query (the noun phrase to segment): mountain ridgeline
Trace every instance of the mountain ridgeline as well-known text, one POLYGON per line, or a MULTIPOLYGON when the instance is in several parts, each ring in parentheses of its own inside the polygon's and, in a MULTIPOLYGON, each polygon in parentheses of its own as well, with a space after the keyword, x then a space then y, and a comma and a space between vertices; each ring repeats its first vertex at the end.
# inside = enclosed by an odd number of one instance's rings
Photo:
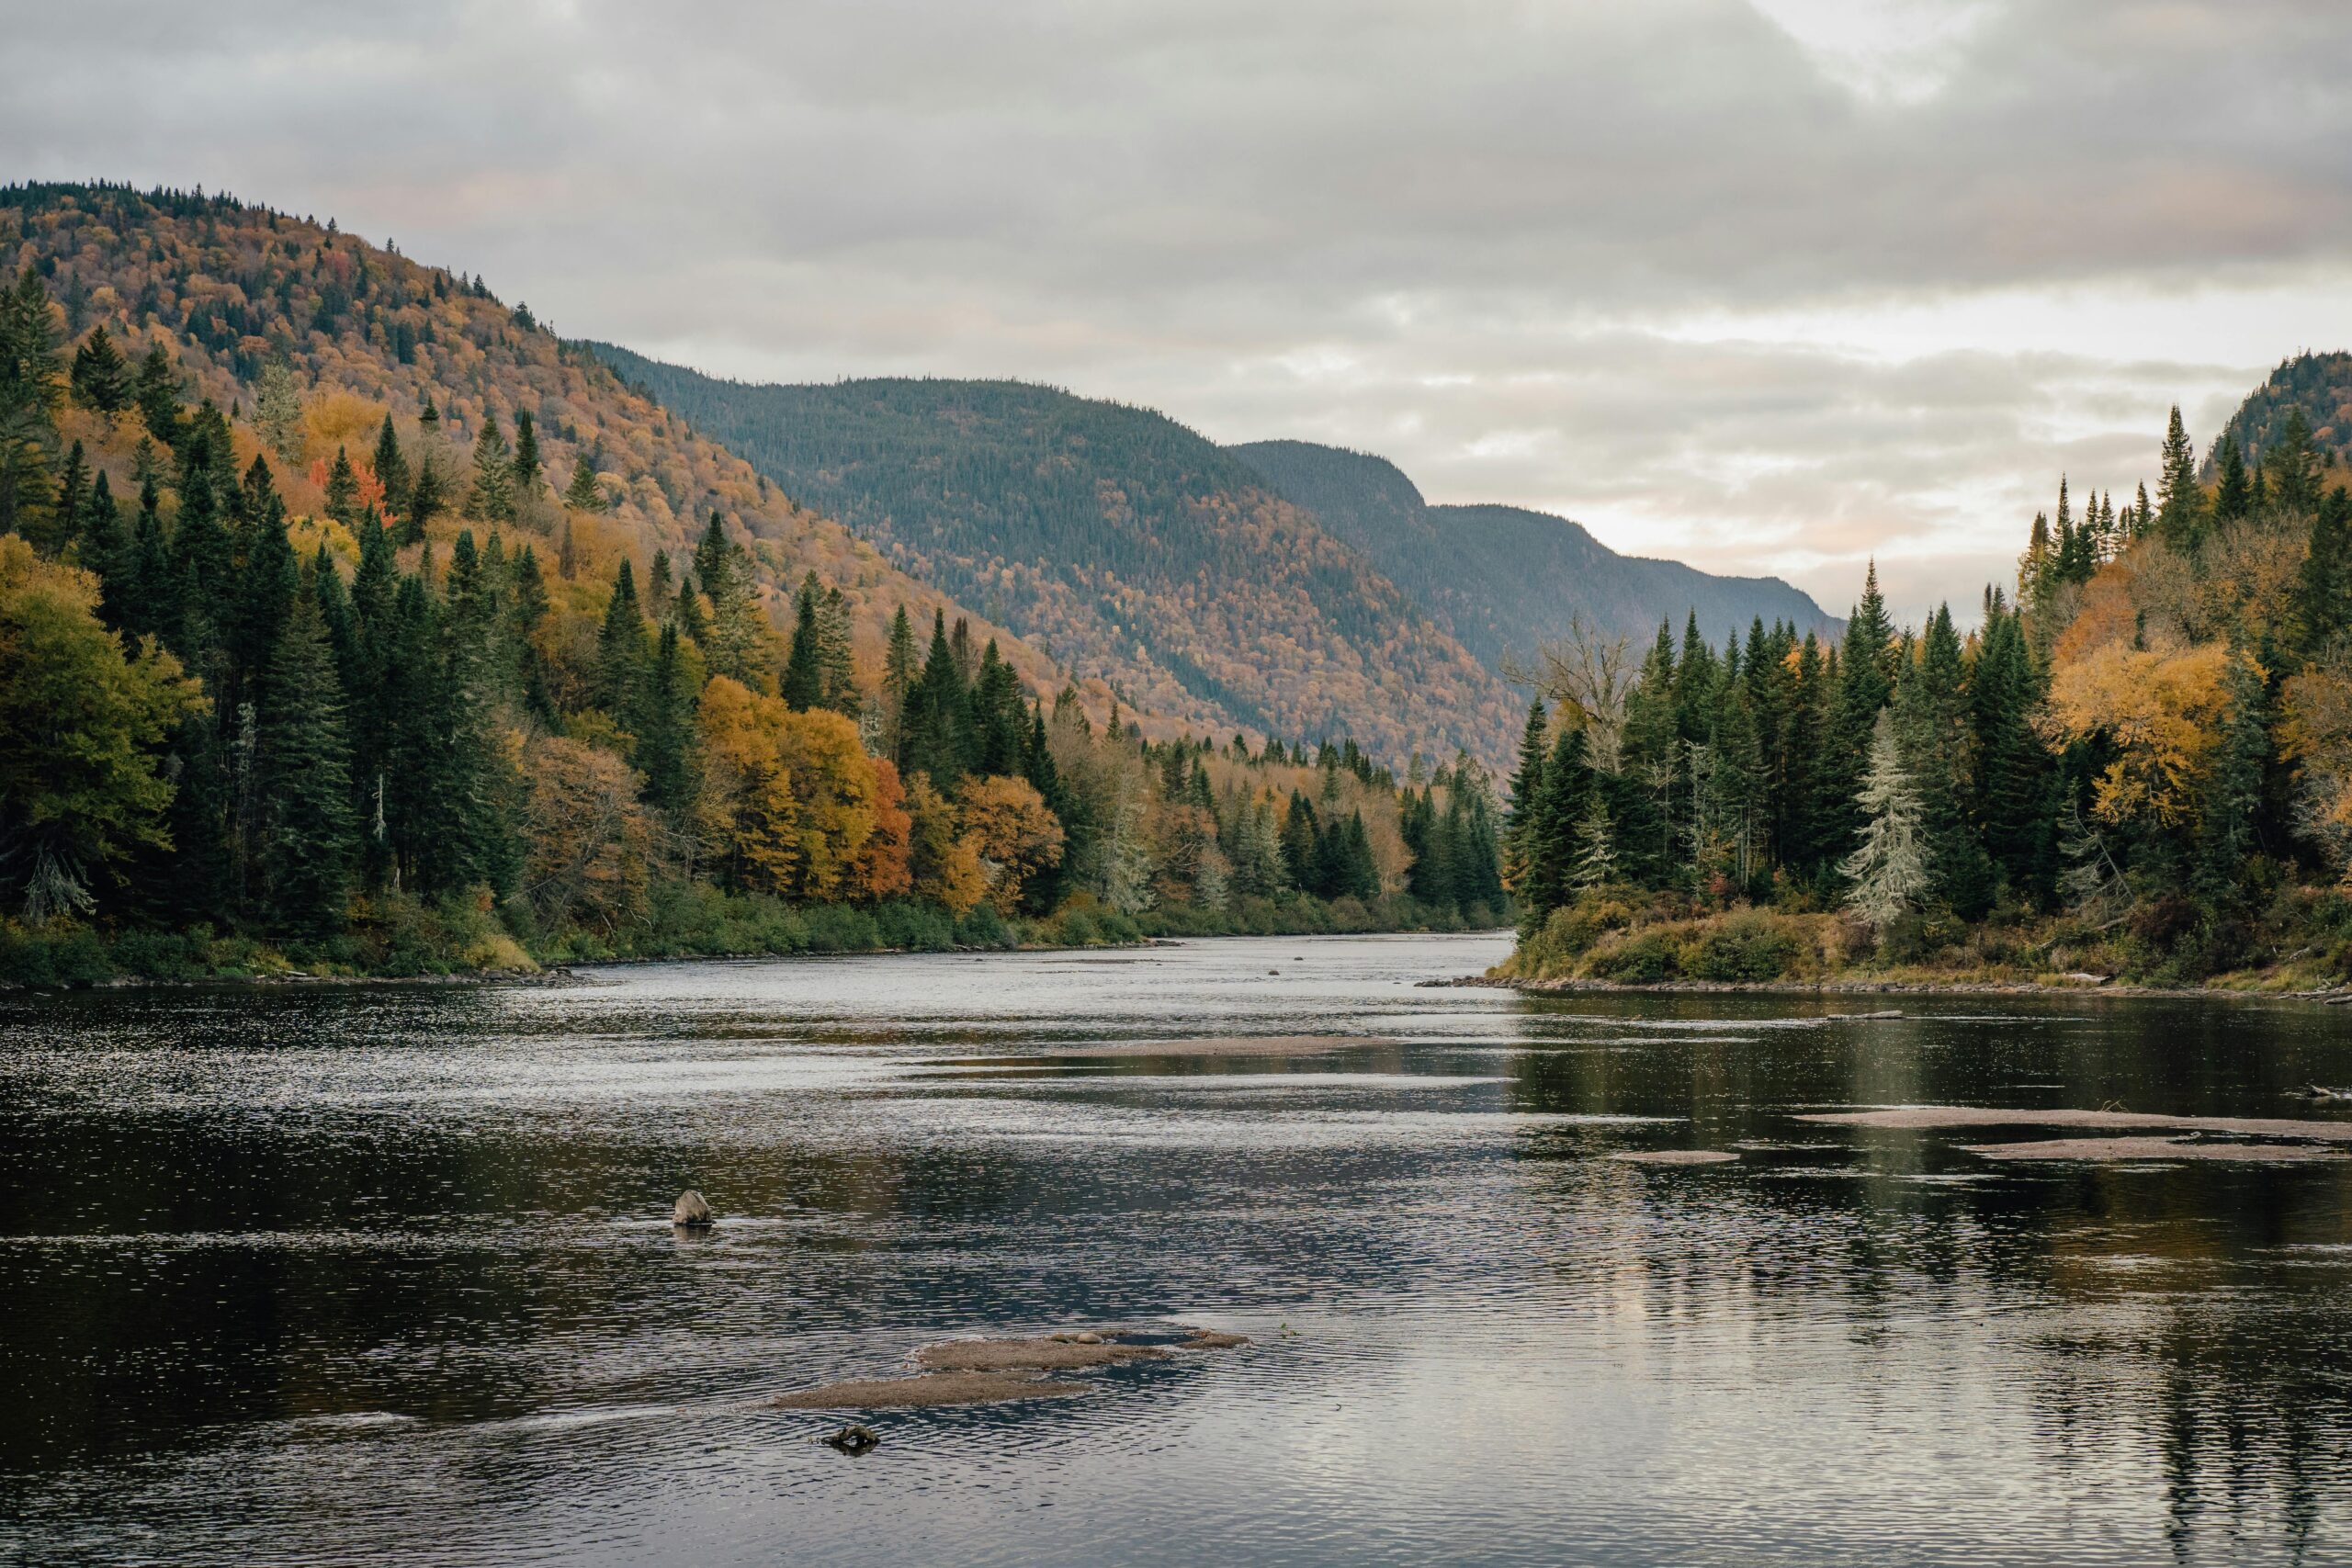
POLYGON ((1306 509, 1438 617, 1479 661, 1499 671, 1510 654, 1525 659, 1537 645, 1560 636, 1572 614, 1604 633, 1647 639, 1663 618, 1680 624, 1690 615, 1714 638, 1745 631, 1756 618, 1834 637, 1842 626, 1805 594, 1777 578, 1719 577, 1671 560, 1619 555, 1569 519, 1504 504, 1430 505, 1406 474, 1380 457, 1304 442, 1277 440, 1229 447, 1278 493, 1306 509))
POLYGON ((1695 613, 1711 637, 1784 619, 1801 632, 1838 626, 1805 596, 1780 581, 1714 578, 1676 563, 1617 557, 1572 523, 1509 507, 1431 507, 1396 468, 1378 458, 1288 441, 1223 448, 1162 414, 1018 382, 891 378, 821 385, 753 385, 715 378, 605 344, 588 344, 626 379, 746 458, 786 493, 873 539, 896 564, 954 594, 1068 665, 1104 672, 1138 705, 1202 724, 1294 734, 1352 733, 1386 756, 1463 747, 1491 762, 1507 754, 1518 718, 1503 673, 1508 654, 1528 655, 1579 615, 1596 627, 1643 638, 1695 613))
POLYGON ((592 347, 629 381, 741 455, 784 491, 874 541, 894 563, 996 617, 1057 660, 1107 676, 1133 705, 1220 730, 1241 727, 1286 735, 1353 734, 1385 757, 1464 748, 1492 762, 1506 755, 1516 720, 1508 687, 1366 561, 1228 453, 1163 415, 1023 383, 881 378, 825 385, 753 385, 720 380, 599 344, 592 347))

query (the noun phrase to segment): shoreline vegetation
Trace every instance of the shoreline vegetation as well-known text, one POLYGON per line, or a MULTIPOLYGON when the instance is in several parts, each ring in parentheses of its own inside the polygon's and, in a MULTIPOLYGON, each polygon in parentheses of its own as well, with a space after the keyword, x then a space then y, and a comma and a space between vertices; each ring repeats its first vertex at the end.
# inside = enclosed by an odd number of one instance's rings
MULTIPOLYGON (((1385 765, 1330 724, 1319 739, 1191 735, 967 613, 772 487, 482 284, 293 216, 205 194, 42 184, 0 187, 0 986, 286 974, 405 976, 647 956, 1103 945, 1162 935, 1487 928, 1505 916, 1494 786, 1468 753, 1385 765)), ((1292 669, 1288 694, 1328 720, 1347 705, 1292 669)))
POLYGON ((1782 624, 1711 647, 1692 620, 1679 643, 1667 625, 1644 652, 1580 630, 1541 652, 1501 843, 1519 943, 1491 978, 1535 991, 1600 987, 1840 990, 2134 989, 2170 995, 2337 993, 2352 975, 2352 493, 2340 479, 2346 434, 2331 400, 2315 426, 2297 405, 2261 423, 2243 411, 2213 443, 2205 480, 2177 408, 2161 446, 2161 475, 2124 502, 2059 482, 2055 513, 2035 516, 2013 589, 1988 584, 1973 630, 1939 605, 1919 628, 1896 628, 1871 570, 1841 641, 1828 643, 1782 624))

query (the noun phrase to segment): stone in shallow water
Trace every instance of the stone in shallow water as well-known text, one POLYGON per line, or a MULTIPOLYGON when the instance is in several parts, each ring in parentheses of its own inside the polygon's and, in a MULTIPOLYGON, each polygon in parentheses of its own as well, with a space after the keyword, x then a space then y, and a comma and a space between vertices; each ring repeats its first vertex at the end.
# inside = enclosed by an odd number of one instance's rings
POLYGON ((1196 1329, 1183 1340, 1176 1342, 1176 1348, 1183 1349, 1203 1350, 1237 1348, 1252 1343, 1248 1336, 1202 1329, 1196 1329))
POLYGON ((943 1372, 889 1379, 853 1380, 788 1393, 771 1401, 771 1407, 787 1409, 907 1409, 1080 1396, 1094 1391, 1088 1385, 995 1372, 943 1372))
POLYGON ((1739 1158, 1738 1154, 1724 1151, 1682 1149, 1622 1151, 1611 1154, 1609 1158, 1617 1162, 1665 1166, 1701 1166, 1734 1162, 1739 1158))
POLYGON ((714 1221, 713 1211, 698 1190, 689 1189, 680 1196, 673 1206, 673 1223, 674 1226, 691 1229, 709 1228, 714 1221))
POLYGON ((1104 1342, 1082 1343, 1074 1337, 958 1340, 925 1347, 916 1357, 919 1367, 933 1371, 1062 1371, 1164 1358, 1166 1351, 1157 1347, 1104 1342))
POLYGON ((2338 1162, 2347 1157, 2341 1150, 2312 1145, 2257 1144, 2180 1140, 2146 1136, 2116 1136, 2046 1140, 1995 1145, 1962 1145, 1967 1152, 1989 1158, 2007 1160, 2064 1160, 2086 1161, 2189 1160, 2236 1162, 2338 1162))

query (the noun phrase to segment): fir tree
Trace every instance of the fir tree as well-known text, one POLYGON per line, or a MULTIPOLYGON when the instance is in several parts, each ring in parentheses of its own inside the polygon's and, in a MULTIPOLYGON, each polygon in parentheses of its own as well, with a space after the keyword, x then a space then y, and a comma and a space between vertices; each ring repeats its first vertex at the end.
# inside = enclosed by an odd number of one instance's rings
POLYGON ((2242 452, 2234 437, 2226 431, 2219 443, 2216 462, 2218 480, 2213 501, 2213 514, 2216 522, 2225 524, 2242 521, 2252 514, 2254 497, 2248 472, 2242 452))
POLYGON ((543 468, 533 416, 526 411, 516 412, 513 461, 513 495, 518 502, 537 500, 540 496, 544 481, 543 468))
POLYGON ((177 374, 171 357, 160 340, 153 343, 141 364, 134 389, 134 400, 146 427, 154 439, 167 446, 177 446, 181 413, 177 374))
POLYGON ((381 487, 387 503, 396 509, 412 492, 413 480, 389 413, 381 422, 371 460, 373 473, 381 487))
POLYGON ((95 328, 75 353, 71 378, 72 397, 78 405, 103 415, 113 416, 132 406, 132 369, 102 324, 95 328))
POLYGON ((626 715, 642 675, 646 656, 646 627, 635 587, 632 563, 625 557, 618 568, 598 637, 594 695, 596 705, 617 720, 626 715))
POLYGON ((512 453, 494 415, 487 414, 474 446, 472 483, 465 512, 469 517, 490 522, 509 522, 515 516, 515 491, 512 453))
POLYGON ((1540 694, 1532 701, 1518 751, 1517 765, 1510 782, 1510 806, 1503 840, 1503 875, 1506 886, 1515 892, 1524 885, 1529 868, 1529 841, 1536 804, 1542 789, 1545 759, 1550 743, 1548 718, 1544 700, 1540 694))
POLYGON ((584 513, 603 513, 605 509, 605 501, 590 455, 582 453, 577 458, 562 498, 562 504, 569 510, 584 513))
POLYGON ((1839 871, 1850 883, 1846 902, 1864 922, 1882 933, 1899 918, 1921 906, 1930 887, 1927 846, 1922 831, 1922 810, 1913 782, 1900 758, 1892 715, 1882 711, 1874 724, 1870 749, 1870 763, 1858 801, 1863 824, 1858 846, 1840 863, 1839 871))
POLYGON ((2155 526, 2158 535, 2177 549, 2193 551, 2202 541, 2206 524, 2204 498, 2195 478, 2194 453, 2177 404, 2171 410, 2162 451, 2155 526))
POLYGON ((350 894, 354 824, 343 696, 326 626, 314 594, 300 594, 273 651, 260 742, 267 815, 260 854, 272 923, 291 935, 323 937, 340 926, 350 894))

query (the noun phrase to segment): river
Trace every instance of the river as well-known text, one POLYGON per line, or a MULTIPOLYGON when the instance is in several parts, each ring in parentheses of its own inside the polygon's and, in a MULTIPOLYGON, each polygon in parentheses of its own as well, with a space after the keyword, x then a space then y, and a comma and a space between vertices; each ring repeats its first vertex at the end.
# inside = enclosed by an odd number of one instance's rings
POLYGON ((2296 1083, 2352 1081, 2352 1012, 2298 1004, 2041 998, 1899 998, 1900 1020, 1825 1020, 1853 1001, 1723 997, 1533 998, 1415 983, 1484 968, 1507 950, 1491 936, 1204 941, 1121 953, 900 956, 613 967, 547 987, 160 989, 0 998, 0 1560, 40 1563, 1553 1562, 1622 1564, 2237 1563, 2352 1561, 2352 1163, 2009 1161, 1964 1146, 2064 1133, 1860 1127, 1797 1120, 1853 1107, 1936 1103, 2352 1120, 2281 1098, 2296 1083), (765 1402, 834 1379, 898 1376, 919 1347, 965 1336, 1180 1327, 1242 1333, 1252 1343, 1087 1373, 1087 1396, 865 1416, 881 1443, 856 1458, 818 1441, 849 1417, 765 1402), (1204 1055, 1185 1043, 1260 1034, 1351 1037, 1320 1055, 1204 1055), (670 1201, 694 1186, 720 1215, 707 1237, 672 1231, 670 1201), (1610 1157, 1671 1148, 1737 1156, 1689 1168, 1610 1157))

